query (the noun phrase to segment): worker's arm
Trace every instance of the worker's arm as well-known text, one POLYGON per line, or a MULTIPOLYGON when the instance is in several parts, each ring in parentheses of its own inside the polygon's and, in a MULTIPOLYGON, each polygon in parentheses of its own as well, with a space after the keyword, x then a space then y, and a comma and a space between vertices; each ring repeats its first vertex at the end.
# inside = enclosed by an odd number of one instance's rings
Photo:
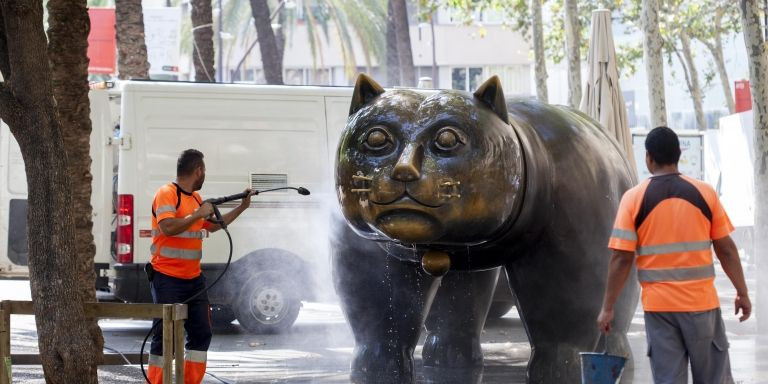
POLYGON ((611 326, 614 316, 614 306, 629 275, 634 261, 634 252, 614 250, 609 265, 609 269, 606 289, 601 310, 597 320, 600 330, 606 334, 610 332, 611 326))
MULTIPOLYGON (((243 212, 250 206, 252 193, 241 200, 241 204, 229 212, 222 215, 222 220, 228 225, 232 222, 243 212)), ((222 227, 218 224, 211 222, 206 229, 210 232, 217 232, 222 227)), ((246 189, 245 192, 252 192, 251 189, 246 189)))
POLYGON ((158 222, 158 226, 165 236, 173 236, 185 231, 194 223, 198 220, 208 217, 213 213, 212 205, 209 203, 205 203, 199 207, 191 214, 183 218, 165 218, 158 222))
POLYGON ((741 263, 737 248, 730 236, 727 236, 713 241, 713 247, 723 269, 735 288, 737 294, 735 300, 735 314, 738 315, 741 310, 740 321, 744 321, 750 317, 752 308, 750 301, 741 263))

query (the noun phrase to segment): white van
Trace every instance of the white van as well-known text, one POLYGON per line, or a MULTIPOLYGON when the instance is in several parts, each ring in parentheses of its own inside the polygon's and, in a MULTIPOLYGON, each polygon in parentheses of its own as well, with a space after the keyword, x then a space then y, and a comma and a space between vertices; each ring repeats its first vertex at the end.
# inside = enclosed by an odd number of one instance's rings
MULTIPOLYGON (((24 162, 18 145, 6 124, 0 122, 0 278, 28 278, 27 205, 27 186, 24 162)), ((96 248, 95 265, 97 277, 96 288, 101 292, 108 290, 108 279, 106 273, 112 260, 110 256, 112 211, 113 151, 112 141, 113 125, 111 121, 108 92, 104 90, 89 91, 91 107, 92 130, 90 143, 92 163, 91 168, 93 190, 91 198, 94 240, 96 248)))

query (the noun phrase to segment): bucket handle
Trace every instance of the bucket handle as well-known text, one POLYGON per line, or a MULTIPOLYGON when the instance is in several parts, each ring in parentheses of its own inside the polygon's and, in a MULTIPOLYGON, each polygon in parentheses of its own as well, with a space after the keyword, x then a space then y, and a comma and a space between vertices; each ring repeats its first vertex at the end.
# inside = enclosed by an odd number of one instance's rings
POLYGON ((597 341, 593 349, 597 354, 601 339, 603 341, 602 346, 603 344, 602 352, 598 352, 606 355, 608 354, 607 349, 607 342, 608 334, 606 334, 602 332, 600 332, 600 336, 597 341))

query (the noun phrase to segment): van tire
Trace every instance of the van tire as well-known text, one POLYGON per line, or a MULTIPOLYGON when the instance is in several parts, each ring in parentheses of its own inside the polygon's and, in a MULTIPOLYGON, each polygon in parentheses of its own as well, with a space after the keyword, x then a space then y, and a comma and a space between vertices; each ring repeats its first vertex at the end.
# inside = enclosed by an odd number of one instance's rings
POLYGON ((298 316, 301 305, 296 287, 297 285, 290 276, 280 271, 264 271, 250 277, 243 285, 237 297, 234 308, 235 316, 242 327, 248 332, 254 334, 263 334, 282 333, 289 330, 298 316))

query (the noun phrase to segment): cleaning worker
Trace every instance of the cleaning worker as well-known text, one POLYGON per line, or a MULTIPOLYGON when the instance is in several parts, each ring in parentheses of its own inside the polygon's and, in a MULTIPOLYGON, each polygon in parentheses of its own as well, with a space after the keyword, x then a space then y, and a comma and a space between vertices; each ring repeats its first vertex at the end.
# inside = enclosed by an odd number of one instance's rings
POLYGON ((614 305, 628 277, 633 261, 637 266, 637 275, 642 287, 642 300, 650 361, 654 383, 687 384, 689 361, 694 383, 733 383, 728 352, 728 345, 717 292, 714 285, 715 273, 711 249, 712 245, 724 271, 736 289, 735 312, 743 322, 750 316, 752 309, 737 248, 729 235, 734 229, 713 188, 704 182, 679 174, 678 163, 681 152, 678 136, 668 127, 657 127, 648 134, 645 142, 647 167, 653 176, 626 192, 622 198, 608 246, 614 251, 610 262, 607 286, 601 311, 597 320, 600 331, 610 333, 614 305))
MULTIPOLYGON (((209 233, 220 229, 219 225, 206 220, 214 213, 212 204, 203 201, 197 191, 202 188, 206 172, 203 153, 194 149, 189 149, 182 152, 177 161, 177 181, 161 186, 156 192, 152 207, 152 229, 151 264, 146 267, 154 303, 170 304, 183 302, 204 289, 206 285, 205 278, 201 273, 202 241, 209 233)), ((211 317, 208 296, 205 292, 188 303, 188 317, 185 323, 187 339, 184 361, 184 382, 188 384, 201 383, 206 370, 207 352, 212 336, 211 317)), ((162 384, 162 338, 163 332, 161 319, 154 319, 155 332, 152 339, 147 374, 151 384, 162 384)), ((228 225, 250 206, 250 189, 238 207, 223 215, 222 220, 228 225)))

